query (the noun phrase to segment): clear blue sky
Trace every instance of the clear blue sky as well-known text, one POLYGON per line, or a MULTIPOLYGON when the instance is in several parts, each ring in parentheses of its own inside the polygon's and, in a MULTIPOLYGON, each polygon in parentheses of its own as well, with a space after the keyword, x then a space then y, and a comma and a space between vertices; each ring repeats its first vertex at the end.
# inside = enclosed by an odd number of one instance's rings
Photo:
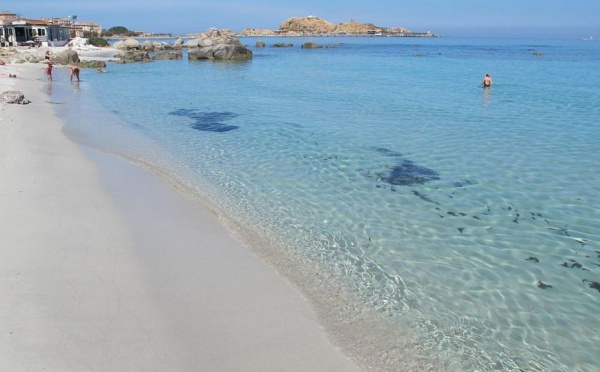
POLYGON ((219 0, 101 0, 16 0, 2 2, 0 11, 7 10, 29 18, 78 16, 78 20, 98 22, 105 28, 124 26, 132 30, 144 30, 150 32, 168 32, 179 34, 204 31, 210 27, 227 28, 236 31, 251 27, 258 28, 277 29, 284 20, 293 16, 303 17, 311 14, 335 23, 347 22, 351 19, 384 27, 400 26, 415 31, 425 31, 429 29, 434 33, 449 37, 456 36, 487 37, 491 36, 526 37, 576 38, 592 36, 600 40, 600 0, 371 0, 297 0, 293 1, 269 0, 219 0))

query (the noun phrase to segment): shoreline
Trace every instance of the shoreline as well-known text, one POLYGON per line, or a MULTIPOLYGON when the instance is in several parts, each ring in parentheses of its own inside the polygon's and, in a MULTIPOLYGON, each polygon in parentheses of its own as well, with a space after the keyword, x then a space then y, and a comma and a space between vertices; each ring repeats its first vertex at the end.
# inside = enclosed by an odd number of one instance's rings
POLYGON ((358 370, 357 366, 331 342, 311 306, 301 293, 249 249, 231 236, 215 216, 153 174, 122 159, 74 143, 62 133, 63 124, 42 91, 44 83, 36 65, 2 65, 3 71, 16 70, 18 78, 2 82, 1 88, 21 90, 32 103, 28 105, 3 105, 0 126, 0 176, 0 231, 4 241, 0 253, 0 268, 4 275, 0 313, 4 320, 0 344, 5 352, 0 359, 0 366, 9 370, 47 369, 52 370, 198 370, 358 370))

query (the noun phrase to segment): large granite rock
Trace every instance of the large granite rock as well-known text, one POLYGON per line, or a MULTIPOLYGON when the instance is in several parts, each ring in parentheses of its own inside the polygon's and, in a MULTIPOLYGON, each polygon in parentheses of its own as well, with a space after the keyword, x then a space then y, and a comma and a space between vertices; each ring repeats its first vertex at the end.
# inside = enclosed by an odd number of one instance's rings
POLYGON ((185 44, 186 47, 190 48, 188 52, 188 59, 193 60, 204 60, 208 59, 221 60, 247 60, 252 58, 252 51, 245 46, 233 35, 225 35, 216 29, 212 29, 200 35, 201 36, 185 44))
POLYGON ((43 56, 44 55, 40 56, 36 54, 24 53, 20 53, 17 57, 15 61, 15 63, 23 63, 27 62, 32 63, 37 63, 44 60, 43 56))
POLYGON ((335 26, 334 32, 336 33, 357 34, 382 33, 386 31, 385 28, 379 27, 374 25, 370 23, 365 23, 365 24, 357 22, 354 20, 349 21, 351 22, 341 23, 335 26))
POLYGON ((213 53, 213 58, 221 60, 247 60, 252 59, 252 51, 243 45, 226 45, 220 44, 212 47, 213 53))
POLYGON ((247 28, 249 29, 245 29, 238 33, 238 35, 243 36, 255 37, 260 36, 277 36, 278 34, 277 32, 273 30, 265 29, 247 28))
POLYGON ((83 68, 88 68, 103 69, 107 66, 105 62, 104 61, 92 60, 87 60, 85 61, 81 61, 78 65, 78 67, 83 68))
POLYGON ((314 43, 310 42, 306 42, 300 47, 303 49, 315 49, 326 48, 328 47, 324 46, 314 43))
POLYGON ((280 31, 287 32, 314 33, 331 33, 335 29, 335 25, 326 20, 313 16, 306 17, 293 17, 286 20, 280 25, 280 31))
POLYGON ((28 104, 31 102, 25 98, 23 93, 20 91, 13 90, 9 90, 4 92, 0 94, 0 102, 4 103, 13 104, 28 104))
POLYGON ((76 64, 80 62, 80 59, 77 52, 75 50, 67 49, 66 49, 54 55, 53 59, 53 63, 56 64, 67 65, 76 64))
POLYGON ((148 53, 149 52, 138 50, 127 50, 129 51, 122 52, 117 54, 116 57, 119 58, 119 63, 125 63, 144 62, 148 62, 152 61, 148 53))
POLYGON ((148 40, 143 44, 142 49, 146 51, 151 52, 155 50, 155 48, 154 44, 150 41, 148 40))
POLYGON ((129 50, 137 50, 142 49, 142 46, 137 39, 129 38, 131 39, 122 40, 117 42, 113 44, 113 48, 126 51, 129 50))
POLYGON ((172 49, 172 47, 169 43, 165 42, 155 42, 152 44, 155 50, 163 50, 172 49))
POLYGON ((184 43, 183 39, 181 38, 179 38, 174 42, 173 47, 173 48, 178 49, 182 48, 184 43))
MULTIPOLYGON (((281 24, 276 34, 281 35, 295 36, 304 35, 335 34, 356 35, 386 33, 387 29, 383 27, 379 27, 369 23, 361 23, 354 20, 336 25, 326 20, 312 15, 304 17, 292 17, 287 19, 281 24)), ((270 35, 272 31, 253 29, 245 29, 239 35, 248 36, 265 36, 270 35)), ((393 28, 394 32, 400 33, 411 32, 403 28, 393 28)))
POLYGON ((221 44, 214 47, 193 48, 188 51, 188 60, 205 60, 209 59, 218 60, 248 60, 252 58, 252 52, 247 48, 243 46, 231 45, 225 45, 221 44))
POLYGON ((174 51, 168 51, 162 52, 157 54, 152 57, 152 60, 175 60, 182 59, 183 57, 181 50, 178 50, 174 51))

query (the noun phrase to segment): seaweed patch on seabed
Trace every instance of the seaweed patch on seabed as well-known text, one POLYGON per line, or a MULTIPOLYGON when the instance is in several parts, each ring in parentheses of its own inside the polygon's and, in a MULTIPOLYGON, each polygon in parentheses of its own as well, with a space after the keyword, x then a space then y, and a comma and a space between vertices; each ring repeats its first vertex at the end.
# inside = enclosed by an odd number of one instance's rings
MULTIPOLYGON (((373 147, 369 149, 389 158, 393 158, 396 165, 390 166, 386 169, 369 170, 363 173, 366 177, 375 178, 377 182, 376 188, 386 188, 392 191, 400 191, 395 186, 409 186, 409 192, 423 201, 434 204, 434 213, 441 218, 457 219, 454 223, 459 234, 468 234, 479 228, 489 232, 493 227, 488 221, 488 217, 495 214, 504 216, 515 225, 514 229, 537 229, 543 234, 547 231, 554 233, 561 239, 569 239, 579 247, 571 246, 572 254, 579 256, 580 262, 570 258, 565 258, 560 265, 564 268, 580 270, 590 275, 596 274, 600 265, 600 250, 595 250, 593 254, 588 250, 590 245, 596 246, 597 243, 584 236, 574 236, 572 231, 578 231, 556 221, 536 210, 529 210, 521 211, 513 205, 502 205, 495 207, 488 205, 482 206, 477 213, 454 210, 452 206, 456 198, 467 198, 471 186, 475 186, 480 183, 466 179, 441 183, 438 183, 428 190, 432 196, 424 194, 418 187, 430 181, 440 180, 439 174, 432 170, 416 164, 412 161, 405 158, 403 154, 385 148, 373 147), (437 202, 444 194, 450 199, 445 202, 437 202), (452 188, 451 192, 447 193, 448 187, 452 188), (468 222, 475 220, 479 222, 468 222)), ((583 283, 600 294, 600 282, 592 279, 583 279, 583 283)), ((552 285, 539 281, 536 286, 542 289, 551 289, 552 285)), ((526 260, 536 264, 541 260, 535 256, 530 256, 526 260)))
POLYGON ((190 109, 179 109, 169 113, 170 115, 187 117, 195 121, 191 126, 192 128, 200 131, 221 132, 226 132, 240 128, 237 126, 224 124, 224 121, 232 119, 238 116, 237 114, 230 112, 206 112, 190 109))
POLYGON ((404 159, 400 164, 393 166, 388 174, 379 174, 380 179, 392 185, 403 186, 409 186, 421 184, 434 180, 440 180, 439 175, 434 171, 428 168, 420 166, 409 160, 404 159))
POLYGON ((439 180, 440 178, 438 173, 428 168, 415 164, 412 160, 404 159, 402 154, 385 148, 374 147, 373 150, 382 154, 388 157, 397 158, 399 162, 386 172, 380 172, 376 173, 377 179, 393 186, 406 186, 419 185, 434 180, 439 180))

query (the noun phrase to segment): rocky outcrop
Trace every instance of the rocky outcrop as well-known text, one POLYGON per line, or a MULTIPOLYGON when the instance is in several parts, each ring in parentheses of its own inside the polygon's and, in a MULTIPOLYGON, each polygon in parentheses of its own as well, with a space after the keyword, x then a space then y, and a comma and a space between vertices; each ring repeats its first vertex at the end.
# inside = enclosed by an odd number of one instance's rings
POLYGON ((241 36, 245 36, 249 37, 256 36, 276 36, 277 34, 275 31, 267 29, 248 28, 243 30, 238 34, 241 36))
POLYGON ((276 43, 271 45, 271 46, 277 48, 288 48, 293 47, 293 44, 289 43, 276 43))
POLYGON ((172 47, 169 43, 165 42, 156 42, 152 43, 154 50, 163 50, 172 49, 172 47))
POLYGON ((76 64, 80 62, 80 59, 77 52, 74 50, 66 49, 54 55, 53 59, 53 63, 56 64, 67 65, 76 64))
POLYGON ((256 46, 258 48, 264 48, 265 46, 265 42, 263 41, 256 41, 255 47, 256 46))
POLYGON ((283 32, 316 33, 330 33, 334 31, 335 25, 323 19, 310 15, 310 16, 301 18, 299 17, 293 17, 286 20, 280 26, 279 30, 283 32))
POLYGON ((242 44, 235 36, 222 34, 219 30, 212 29, 200 35, 201 36, 185 44, 189 49, 188 54, 188 60, 204 60, 208 59, 221 60, 247 60, 252 58, 252 51, 242 44))
POLYGON ((339 34, 343 33, 350 34, 360 34, 381 33, 385 32, 385 29, 381 27, 378 27, 370 23, 365 24, 357 22, 354 19, 349 22, 345 23, 341 23, 335 26, 334 33, 339 33, 339 34))
POLYGON ((182 38, 178 38, 174 43, 173 46, 175 49, 179 49, 183 47, 184 42, 182 38))
POLYGON ((148 53, 149 52, 138 50, 127 50, 129 51, 122 52, 117 54, 116 57, 119 58, 119 63, 125 63, 144 62, 148 62, 152 61, 148 53))
POLYGON ((106 62, 102 61, 92 60, 85 60, 79 62, 78 67, 83 68, 90 68, 99 69, 97 68, 103 69, 107 67, 106 62))
POLYGON ((25 53, 21 53, 19 54, 15 54, 14 62, 19 64, 28 62, 31 63, 37 63, 44 60, 43 55, 41 56, 35 54, 25 53))
POLYGON ((10 104, 28 104, 31 102, 25 98, 23 93, 21 91, 11 90, 10 91, 6 91, 0 94, 0 102, 10 104))
POLYGON ((142 46, 137 39, 129 38, 131 39, 122 40, 117 42, 113 44, 113 48, 126 51, 129 50, 138 50, 142 49, 142 46))
POLYGON ((305 35, 324 36, 347 35, 389 35, 429 37, 436 37, 436 35, 428 33, 413 33, 408 29, 400 27, 396 27, 386 28, 377 26, 371 23, 361 23, 353 20, 335 25, 327 20, 311 15, 304 17, 293 17, 289 18, 282 23, 278 30, 274 30, 250 28, 245 29, 238 34, 241 36, 300 36, 305 35))
POLYGON ((151 52, 155 50, 155 48, 154 44, 150 41, 148 40, 142 45, 142 49, 146 51, 151 52))
POLYGON ((157 54, 152 57, 152 60, 175 60, 182 59, 183 57, 181 50, 176 50, 178 51, 170 51, 162 52, 157 54))
POLYGON ((323 46, 315 43, 310 42, 306 42, 300 47, 303 49, 313 49, 328 48, 327 46, 323 46))
POLYGON ((226 45, 223 44, 213 47, 193 48, 188 51, 188 59, 193 60, 204 60, 208 59, 223 60, 248 60, 252 58, 252 53, 249 49, 242 45, 226 45))

